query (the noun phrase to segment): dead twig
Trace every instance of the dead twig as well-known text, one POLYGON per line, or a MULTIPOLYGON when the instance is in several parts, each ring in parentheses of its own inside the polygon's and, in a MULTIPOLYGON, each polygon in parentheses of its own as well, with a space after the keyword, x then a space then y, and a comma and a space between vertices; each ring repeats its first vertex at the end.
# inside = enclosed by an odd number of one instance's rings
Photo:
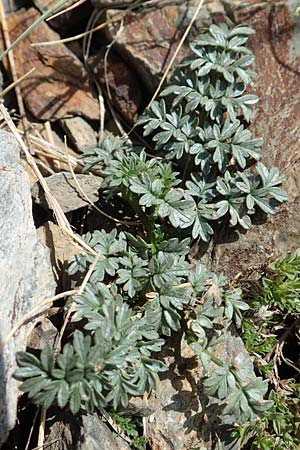
POLYGON ((148 109, 150 107, 154 100, 155 100, 161 89, 175 60, 191 29, 203 5, 204 1, 205 0, 199 0, 198 6, 197 7, 192 18, 191 19, 177 47, 171 59, 155 92, 153 96, 148 105, 148 109))

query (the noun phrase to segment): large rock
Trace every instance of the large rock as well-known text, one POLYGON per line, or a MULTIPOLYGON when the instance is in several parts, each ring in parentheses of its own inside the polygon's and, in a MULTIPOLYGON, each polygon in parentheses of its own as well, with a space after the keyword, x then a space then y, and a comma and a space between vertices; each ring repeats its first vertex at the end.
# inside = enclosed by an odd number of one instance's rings
MULTIPOLYGON (((153 394, 159 402, 157 409, 147 420, 147 433, 151 450, 188 450, 192 449, 211 450, 218 449, 218 438, 222 441, 223 449, 239 450, 239 443, 229 435, 225 416, 218 416, 211 406, 207 408, 207 399, 203 394, 202 384, 204 377, 210 376, 216 367, 212 363, 205 373, 199 359, 187 343, 183 340, 176 341, 172 336, 171 347, 166 346, 163 352, 164 360, 169 367, 168 371, 162 373, 155 393, 153 394)), ((252 366, 251 360, 244 347, 242 340, 231 331, 226 331, 222 340, 214 350, 215 356, 225 362, 236 362, 242 355, 242 360, 247 362, 252 366)), ((254 376, 250 370, 249 377, 254 376)))
MULTIPOLYGON (((116 43, 116 47, 135 69, 140 76, 141 80, 147 85, 148 89, 153 92, 157 86, 161 77, 164 72, 178 45, 181 37, 192 17, 198 4, 198 0, 188 0, 179 4, 159 6, 148 10, 143 14, 136 12, 130 12, 124 17, 122 32, 118 31, 120 27, 120 22, 116 21, 108 24, 106 31, 108 39, 112 40, 116 43)), ((192 31, 191 36, 198 32, 203 26, 207 26, 211 21, 212 15, 222 15, 223 11, 222 6, 217 2, 206 2, 201 9, 192 31)), ((176 58, 175 63, 179 61, 190 52, 187 40, 176 58)), ((111 19, 116 14, 120 15, 120 11, 114 10, 107 10, 107 19, 111 19)))
POLYGON ((224 271, 231 277, 241 272, 244 273, 253 266, 258 268, 268 263, 269 259, 300 247, 300 223, 299 219, 300 201, 300 153, 299 149, 300 135, 300 95, 300 37, 299 18, 294 15, 298 1, 290 1, 266 4, 253 0, 247 8, 236 3, 233 13, 237 22, 245 23, 255 29, 256 33, 248 42, 255 56, 255 70, 257 74, 253 90, 260 98, 255 114, 255 118, 250 128, 256 137, 262 137, 264 141, 262 152, 263 161, 268 167, 277 166, 287 177, 284 187, 289 195, 289 202, 278 208, 275 215, 271 217, 260 217, 257 224, 247 233, 241 232, 221 233, 210 247, 209 255, 204 258, 213 270, 220 272, 224 271))
POLYGON ((74 417, 65 411, 54 414, 52 420, 47 421, 48 427, 46 434, 45 445, 51 444, 51 450, 130 450, 129 444, 118 436, 114 436, 106 424, 96 414, 92 415, 81 415, 81 417, 74 417))
MULTIPOLYGON (((93 97, 88 74, 80 60, 63 44, 59 44, 42 47, 32 47, 31 44, 42 41, 52 41, 61 38, 44 21, 35 29, 14 48, 14 56, 17 78, 21 77, 34 66, 36 70, 20 84, 22 97, 27 107, 33 116, 40 120, 54 120, 62 118, 68 115, 81 115, 93 120, 99 120, 99 108, 97 99, 93 97)), ((30 8, 7 17, 7 25, 12 42, 37 19, 41 16, 34 8, 30 8)))
MULTIPOLYGON (((55 293, 55 285, 48 250, 39 243, 31 214, 32 209, 29 180, 20 162, 19 149, 14 138, 11 134, 1 130, 0 135, 0 231, 0 343, 8 334, 14 325, 20 321, 37 303, 46 298, 50 298, 55 293)), ((16 367, 15 359, 17 350, 25 350, 27 336, 34 323, 34 316, 27 325, 21 327, 0 352, 0 445, 5 441, 9 430, 13 428, 15 423, 17 407, 17 401, 19 394, 17 381, 11 377, 16 367)))

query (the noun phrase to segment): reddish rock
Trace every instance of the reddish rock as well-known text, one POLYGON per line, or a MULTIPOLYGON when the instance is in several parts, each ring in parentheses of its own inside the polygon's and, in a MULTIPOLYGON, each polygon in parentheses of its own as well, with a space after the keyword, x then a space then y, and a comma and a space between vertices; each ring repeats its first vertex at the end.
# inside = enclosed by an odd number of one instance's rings
POLYGON ((263 161, 268 167, 275 165, 289 177, 284 185, 289 197, 289 202, 278 208, 275 216, 269 217, 266 222, 255 226, 246 234, 232 233, 228 236, 218 236, 218 242, 211 247, 211 255, 206 257, 212 268, 218 271, 225 271, 229 276, 233 276, 240 272, 246 271, 249 267, 264 264, 279 254, 284 254, 300 247, 300 223, 299 219, 300 201, 300 152, 299 148, 300 136, 300 31, 297 25, 299 19, 293 16, 294 9, 289 8, 290 1, 277 3, 272 6, 257 0, 247 7, 240 7, 234 10, 236 22, 245 23, 255 29, 256 33, 249 41, 249 45, 255 56, 255 69, 257 76, 253 89, 260 99, 255 112, 255 118, 251 128, 256 137, 263 137, 264 143, 262 150, 263 161))
POLYGON ((92 0, 92 4, 93 4, 95 8, 110 7, 116 7, 120 6, 121 3, 125 5, 128 5, 134 2, 134 0, 122 0, 122 2, 121 2, 118 0, 92 0))
MULTIPOLYGON (((150 9, 143 14, 140 12, 131 12, 127 14, 124 19, 122 33, 118 32, 120 25, 119 21, 110 23, 106 29, 107 36, 109 40, 115 40, 118 49, 136 70, 142 80, 152 92, 157 87, 160 77, 164 72, 177 47, 181 37, 184 32, 194 13, 198 1, 192 0, 188 0, 179 5, 160 6, 156 8, 150 9)), ((215 13, 223 11, 218 2, 208 2, 201 10, 198 18, 193 29, 194 33, 212 21, 209 12, 215 13)), ((182 48, 175 62, 178 62, 190 52, 189 47, 187 42, 182 48)), ((107 10, 107 19, 112 18, 116 14, 120 15, 120 11, 114 10, 107 10)))
MULTIPOLYGON (((68 115, 82 115, 94 120, 99 120, 99 110, 98 101, 93 97, 87 71, 77 57, 63 44, 39 47, 32 47, 31 43, 42 41, 50 41, 59 39, 59 35, 51 30, 46 23, 42 23, 14 48, 14 58, 18 78, 35 66, 36 70, 20 84, 22 96, 27 107, 34 117, 41 120, 56 120, 68 115)), ((13 41, 41 15, 35 9, 31 8, 8 17, 7 22, 11 40, 13 41)))
POLYGON ((119 112, 128 123, 132 123, 141 112, 143 105, 142 87, 137 77, 127 64, 122 60, 118 54, 113 51, 110 51, 107 60, 107 77, 105 77, 104 62, 104 57, 103 52, 93 56, 89 60, 89 64, 96 78, 102 86, 106 95, 108 95, 106 82, 108 84, 109 90, 111 95, 113 104, 119 112))

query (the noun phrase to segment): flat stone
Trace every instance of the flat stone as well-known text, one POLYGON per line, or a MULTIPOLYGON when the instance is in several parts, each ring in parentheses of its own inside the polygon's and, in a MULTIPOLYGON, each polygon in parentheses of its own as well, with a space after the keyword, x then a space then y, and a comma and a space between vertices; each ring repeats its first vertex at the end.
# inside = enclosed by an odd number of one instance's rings
POLYGON ((96 147, 97 145, 96 133, 89 123, 81 117, 77 116, 76 117, 66 118, 60 121, 61 125, 72 143, 79 152, 83 152, 85 149, 96 147))
MULTIPOLYGON (((124 19, 122 32, 118 32, 120 25, 119 21, 109 23, 106 29, 106 35, 110 41, 114 40, 117 49, 128 61, 135 69, 140 77, 142 82, 144 82, 150 91, 153 92, 157 86, 161 77, 174 53, 183 34, 195 11, 198 1, 194 0, 188 0, 179 5, 172 5, 155 8, 147 11, 143 14, 133 12, 129 12, 124 19)), ((201 9, 190 36, 192 36, 205 26, 211 23, 211 17, 208 5, 205 4, 201 9)), ((178 55, 174 64, 190 53, 188 40, 183 46, 178 55)), ((120 14, 121 10, 107 10, 107 19, 111 19, 115 15, 120 14)))
MULTIPOLYGON (((65 213, 75 210, 90 204, 82 195, 72 174, 68 172, 60 172, 46 178, 47 183, 51 192, 58 202, 65 213)), ((85 174, 77 174, 76 179, 82 190, 92 202, 96 202, 99 198, 98 190, 101 188, 101 177, 85 174)), ((32 196, 35 203, 42 206, 48 210, 49 207, 43 191, 38 182, 32 189, 32 196)))
MULTIPOLYGON (((69 115, 80 115, 93 120, 99 120, 99 108, 97 99, 92 95, 91 86, 88 74, 82 63, 65 45, 61 44, 39 47, 32 47, 31 43, 56 40, 61 38, 43 21, 39 26, 35 29, 14 48, 14 55, 17 77, 21 77, 34 66, 36 70, 20 84, 21 94, 25 104, 33 116, 40 120, 57 120, 69 115)), ((40 16, 40 15, 33 7, 7 17, 7 24, 10 36, 12 42, 40 16)))
POLYGON ((146 105, 143 96, 143 89, 139 80, 135 73, 115 51, 111 50, 108 55, 107 62, 107 72, 105 77, 104 62, 104 52, 100 52, 90 57, 89 62, 90 67, 103 89, 103 92, 109 97, 107 90, 107 84, 110 92, 113 105, 126 121, 128 123, 133 123, 146 105))
MULTIPOLYGON (((19 149, 13 135, 0 129, 0 207, 1 211, 0 222, 0 299, 0 343, 4 339, 15 325, 34 307, 43 299, 52 297, 55 292, 55 284, 49 257, 49 251, 39 242, 32 218, 32 207, 29 180, 20 162, 19 149)), ((35 322, 34 315, 30 322, 20 328, 0 352, 0 446, 6 439, 9 431, 14 427, 17 413, 17 401, 20 394, 18 387, 19 383, 11 377, 16 368, 16 352, 25 350, 27 337, 35 322)))
POLYGON ((300 201, 300 153, 299 149, 300 135, 300 96, 300 36, 299 17, 294 17, 297 2, 293 1, 280 2, 270 5, 253 0, 248 7, 243 6, 232 8, 236 21, 251 26, 256 30, 256 34, 249 39, 249 45, 255 56, 255 70, 257 74, 253 88, 254 93, 260 97, 260 101, 256 107, 254 120, 250 127, 255 137, 262 137, 264 142, 262 149, 262 160, 269 167, 276 166, 288 177, 283 186, 288 193, 289 201, 277 209, 275 216, 262 217, 258 219, 258 224, 253 226, 246 234, 238 231, 219 235, 211 247, 209 255, 204 259, 212 270, 225 273, 230 277, 267 264, 277 256, 283 255, 300 247, 300 223, 299 219, 300 201))

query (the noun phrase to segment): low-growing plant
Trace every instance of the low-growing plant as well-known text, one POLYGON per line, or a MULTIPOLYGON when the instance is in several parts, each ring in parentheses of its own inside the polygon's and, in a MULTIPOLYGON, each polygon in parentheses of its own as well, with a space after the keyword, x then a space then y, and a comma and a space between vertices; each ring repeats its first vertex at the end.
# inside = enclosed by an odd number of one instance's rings
MULTIPOLYGON (((219 225, 250 229, 252 216, 259 210, 272 215, 277 204, 286 200, 286 195, 279 186, 283 179, 276 168, 267 169, 259 160, 261 140, 253 138, 247 126, 252 116, 251 106, 259 100, 246 89, 255 74, 249 69, 254 57, 244 44, 254 31, 243 25, 229 30, 226 25, 212 26, 191 45, 192 54, 178 66, 171 85, 162 92, 160 101, 154 101, 137 123, 154 143, 156 155, 150 157, 144 149, 133 146, 121 138, 105 137, 96 148, 83 155, 87 171, 93 169, 103 177, 101 188, 108 201, 114 197, 120 198, 140 223, 131 230, 118 231, 114 226, 110 231, 99 230, 81 237, 99 256, 87 286, 82 294, 73 298, 73 320, 78 326, 71 343, 67 342, 57 357, 49 347, 43 350, 39 358, 24 352, 18 355, 19 368, 14 375, 22 381, 21 388, 36 403, 49 407, 53 402, 64 408, 67 404, 74 414, 82 407, 90 411, 107 405, 117 409, 119 405, 126 407, 129 397, 155 389, 157 373, 166 369, 165 364, 151 355, 159 352, 164 342, 164 337, 181 330, 205 368, 214 365, 214 374, 204 382, 204 390, 210 399, 223 407, 223 413, 239 423, 253 422, 273 404, 271 400, 262 400, 268 389, 267 381, 255 376, 245 356, 238 356, 236 360, 224 362, 216 357, 215 348, 229 327, 242 325, 242 313, 249 307, 241 298, 241 290, 232 288, 226 278, 210 272, 203 265, 191 261, 189 254, 193 240, 210 241, 219 225)), ((95 258, 87 252, 74 256, 70 262, 69 274, 80 281, 95 258)))
POLYGON ((244 318, 241 335, 249 354, 253 357, 256 369, 269 384, 268 398, 274 403, 261 419, 254 424, 245 424, 239 428, 237 433, 241 436, 243 442, 251 438, 246 448, 250 450, 271 450, 275 449, 284 450, 297 450, 300 445, 300 422, 299 418, 300 404, 300 385, 299 381, 300 367, 299 351, 300 347, 300 311, 299 307, 300 293, 300 255, 296 252, 270 265, 261 280, 256 285, 256 289, 248 291, 249 302, 251 314, 249 318, 244 318), (291 361, 290 354, 294 355, 291 361))
POLYGON ((135 417, 131 417, 127 416, 123 413, 117 412, 111 412, 110 415, 114 422, 130 440, 130 447, 134 450, 145 450, 146 445, 147 441, 145 437, 140 436, 141 433, 140 430, 143 426, 141 418, 135 417))

